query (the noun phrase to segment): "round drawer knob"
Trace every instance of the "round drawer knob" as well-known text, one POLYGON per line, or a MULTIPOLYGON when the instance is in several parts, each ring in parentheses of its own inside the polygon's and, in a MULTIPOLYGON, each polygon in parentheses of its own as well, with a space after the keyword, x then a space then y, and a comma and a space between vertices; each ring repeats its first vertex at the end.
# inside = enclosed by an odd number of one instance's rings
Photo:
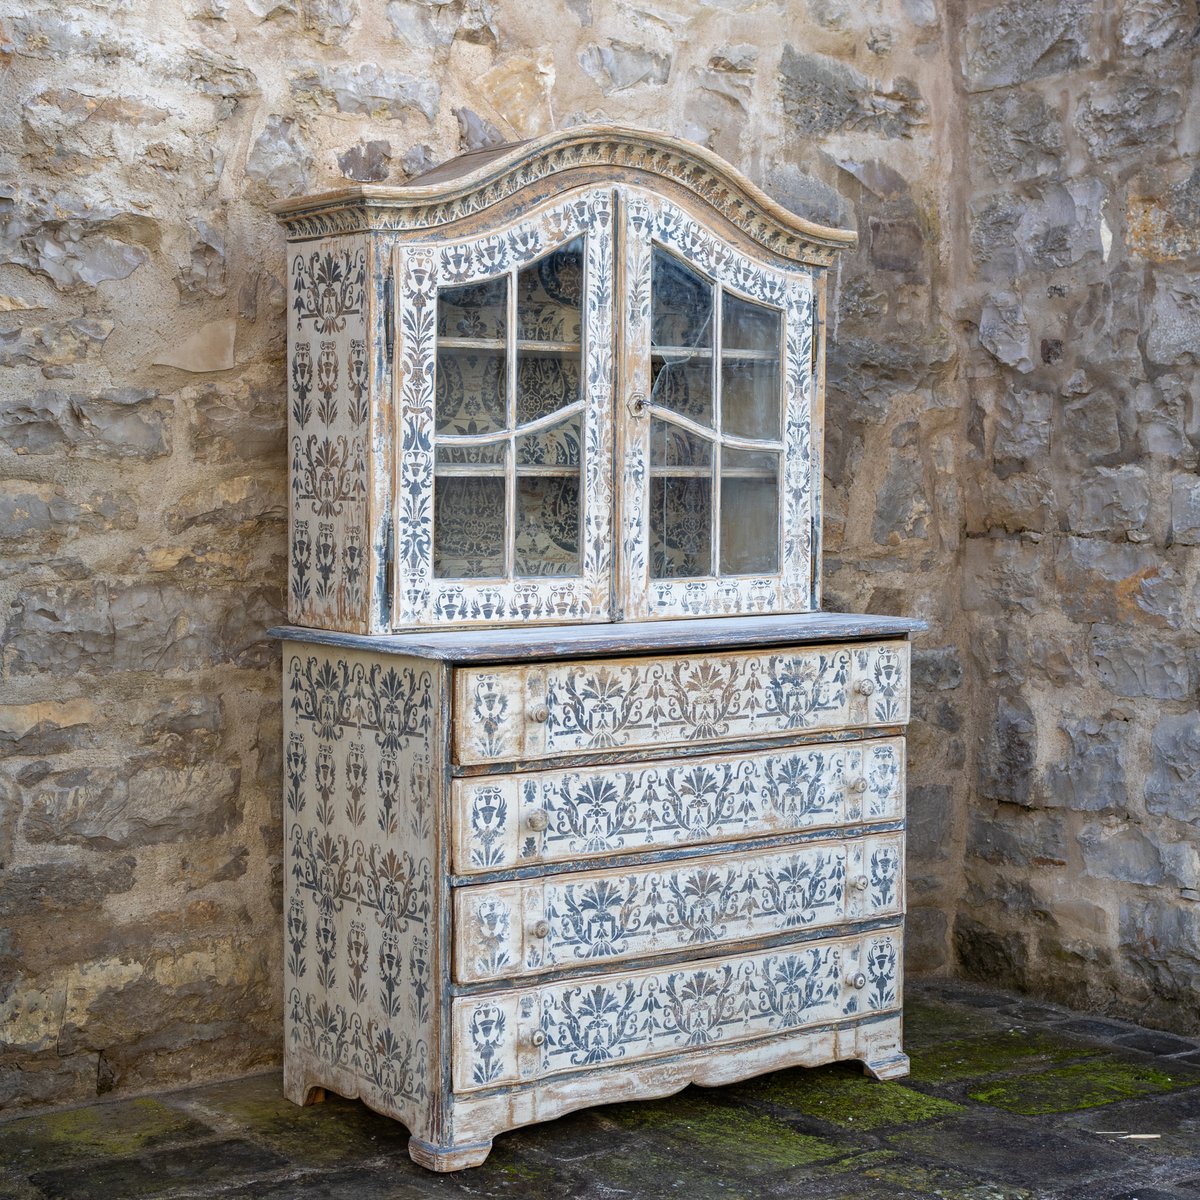
POLYGON ((540 1047, 544 1045, 546 1041, 546 1033, 541 1029, 533 1031, 530 1037, 530 1043, 535 1047, 540 1047))
POLYGON ((863 875, 860 875, 853 878, 852 885, 855 890, 862 891, 867 890, 869 883, 867 876, 863 875))
POLYGON ((855 686, 855 691, 862 696, 867 697, 873 694, 875 690, 875 685, 873 681, 869 679, 862 679, 857 682, 855 686))
POLYGON ((533 708, 530 716, 533 721, 539 723, 545 723, 549 717, 549 707, 545 704, 541 704, 533 708))
POLYGON ((535 937, 542 939, 548 937, 550 930, 550 924, 547 920, 543 919, 537 922, 533 927, 532 931, 535 937))
POLYGON ((526 822, 528 828, 534 832, 539 832, 543 831, 548 827, 549 819, 548 813, 543 809, 539 809, 531 812, 528 816, 526 822))
POLYGON ((852 988, 860 990, 865 987, 867 980, 865 974, 859 972, 847 978, 847 982, 852 988))
POLYGON ((867 789, 867 781, 863 778, 860 777, 855 779, 850 786, 850 790, 855 793, 864 793, 867 789))

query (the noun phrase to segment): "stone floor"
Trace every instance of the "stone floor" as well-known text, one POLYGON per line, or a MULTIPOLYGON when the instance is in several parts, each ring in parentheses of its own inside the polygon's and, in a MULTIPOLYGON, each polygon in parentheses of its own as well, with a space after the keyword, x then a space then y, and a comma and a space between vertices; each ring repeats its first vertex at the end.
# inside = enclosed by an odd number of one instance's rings
POLYGON ((665 1101, 605 1107, 500 1137, 485 1166, 452 1176, 433 1176, 409 1164, 404 1129, 355 1103, 332 1098, 326 1104, 302 1110, 281 1099, 277 1074, 0 1123, 0 1196, 7 1200, 123 1200, 136 1197, 392 1200, 447 1197, 565 1198, 684 1197, 689 1200, 785 1197, 807 1200, 907 1200, 918 1197, 970 1200, 1200 1200, 1200 1048, 1194 1042, 958 984, 931 983, 911 988, 905 1028, 913 1075, 902 1082, 869 1082, 850 1065, 783 1072, 719 1090, 691 1089, 665 1101))

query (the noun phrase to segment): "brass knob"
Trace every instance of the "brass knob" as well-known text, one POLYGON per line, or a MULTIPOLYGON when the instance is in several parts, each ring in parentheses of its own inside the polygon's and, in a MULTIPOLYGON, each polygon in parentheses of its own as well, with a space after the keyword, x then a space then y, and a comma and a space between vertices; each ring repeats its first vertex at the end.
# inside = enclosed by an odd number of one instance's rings
POLYGON ((540 1047, 544 1045, 546 1041, 546 1035, 544 1031, 539 1029, 532 1032, 530 1039, 531 1044, 535 1047, 540 1047))
POLYGON ((550 924, 547 920, 543 919, 537 922, 533 927, 532 931, 534 936, 540 939, 544 939, 549 935, 550 929, 550 924))
POLYGON ((859 875, 852 880, 852 885, 855 890, 864 891, 868 888, 869 882, 867 876, 863 875, 859 875))
POLYGON ((644 416, 647 408, 647 399, 644 393, 636 392, 630 396, 627 405, 628 410, 631 416, 638 418, 644 416))
POLYGON ((539 723, 545 723, 549 717, 549 707, 545 704, 540 704, 533 709, 530 715, 533 721, 539 723))
POLYGON ((875 685, 873 681, 869 679, 863 679, 858 681, 855 687, 856 692, 865 697, 872 695, 875 689, 875 685))
POLYGON ((543 831, 548 827, 549 819, 548 813, 543 809, 536 809, 529 813, 526 822, 528 829, 534 832, 539 832, 543 831))
POLYGON ((867 782, 864 778, 858 777, 850 784, 850 790, 855 793, 864 793, 867 789, 867 782))
POLYGON ((860 990, 865 987, 867 981, 865 974, 859 972, 847 978, 847 983, 852 987, 860 990))

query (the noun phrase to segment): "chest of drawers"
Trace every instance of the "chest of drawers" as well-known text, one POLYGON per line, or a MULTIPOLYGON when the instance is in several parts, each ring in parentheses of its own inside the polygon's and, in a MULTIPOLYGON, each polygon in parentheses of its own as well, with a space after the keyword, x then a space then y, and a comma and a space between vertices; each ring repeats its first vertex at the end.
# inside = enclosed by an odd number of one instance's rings
POLYGON ((788 616, 370 637, 289 627, 275 631, 284 641, 286 890, 285 1089, 300 1104, 326 1088, 364 1101, 408 1125, 412 1158, 439 1171, 482 1162, 496 1133, 600 1102, 668 1094, 690 1083, 719 1084, 785 1066, 855 1059, 881 1079, 907 1071, 901 1043, 904 733, 909 707, 909 636, 919 621, 804 613, 788 616))

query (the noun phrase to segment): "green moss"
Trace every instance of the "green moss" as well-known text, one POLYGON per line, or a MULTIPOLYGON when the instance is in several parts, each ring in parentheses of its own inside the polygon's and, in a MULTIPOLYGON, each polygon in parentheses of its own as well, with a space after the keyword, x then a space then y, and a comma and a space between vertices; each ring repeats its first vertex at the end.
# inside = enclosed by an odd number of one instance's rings
POLYGON ((734 1089, 748 1098, 793 1109, 847 1129, 866 1130, 932 1120, 963 1111, 960 1106, 949 1101, 926 1095, 894 1082, 878 1082, 868 1079, 856 1068, 840 1064, 812 1070, 795 1069, 761 1077, 734 1089))
POLYGON ((102 1104, 13 1121, 0 1127, 0 1160, 14 1163, 29 1171, 92 1158, 125 1156, 145 1149, 183 1139, 209 1136, 212 1131, 187 1115, 152 1099, 144 1098, 109 1104, 102 1104))
POLYGON ((921 999, 909 999, 904 1004, 904 1045, 910 1056, 914 1047, 939 1045, 948 1041, 994 1034, 1003 1027, 1001 1019, 990 1010, 948 1005, 921 999))
POLYGON ((930 1200, 1032 1200, 1032 1193, 1016 1187, 982 1181, 965 1173, 949 1168, 926 1166, 912 1161, 894 1152, 886 1151, 874 1156, 861 1172, 863 1177, 905 1189, 930 1200))
POLYGON ((1043 1067, 1106 1054, 1105 1048, 1075 1040, 1051 1036, 1045 1033, 1014 1029, 982 1037, 911 1049, 911 1078, 918 1082, 940 1084, 973 1079, 1012 1071, 1043 1067))
POLYGON ((971 1099, 1022 1115, 1036 1115, 1068 1112, 1097 1107, 1118 1101, 1166 1092, 1200 1084, 1200 1071, 1173 1066, 1168 1072, 1157 1065, 1115 1058, 1084 1062, 1048 1071, 1001 1080, 970 1092, 971 1099))
POLYGON ((662 1102, 615 1106, 605 1114, 620 1127, 649 1135, 656 1142, 667 1141, 676 1156, 681 1153, 723 1165, 742 1173, 755 1174, 800 1166, 844 1154, 842 1147, 821 1138, 803 1134, 767 1114, 721 1103, 714 1097, 681 1095, 662 1102))
POLYGON ((402 1125, 356 1101, 347 1100, 330 1093, 323 1103, 300 1107, 283 1096, 277 1074, 207 1086, 187 1094, 190 1102, 235 1126, 238 1134, 287 1156, 293 1164, 314 1167, 333 1165, 355 1159, 407 1153, 408 1132, 402 1125))

